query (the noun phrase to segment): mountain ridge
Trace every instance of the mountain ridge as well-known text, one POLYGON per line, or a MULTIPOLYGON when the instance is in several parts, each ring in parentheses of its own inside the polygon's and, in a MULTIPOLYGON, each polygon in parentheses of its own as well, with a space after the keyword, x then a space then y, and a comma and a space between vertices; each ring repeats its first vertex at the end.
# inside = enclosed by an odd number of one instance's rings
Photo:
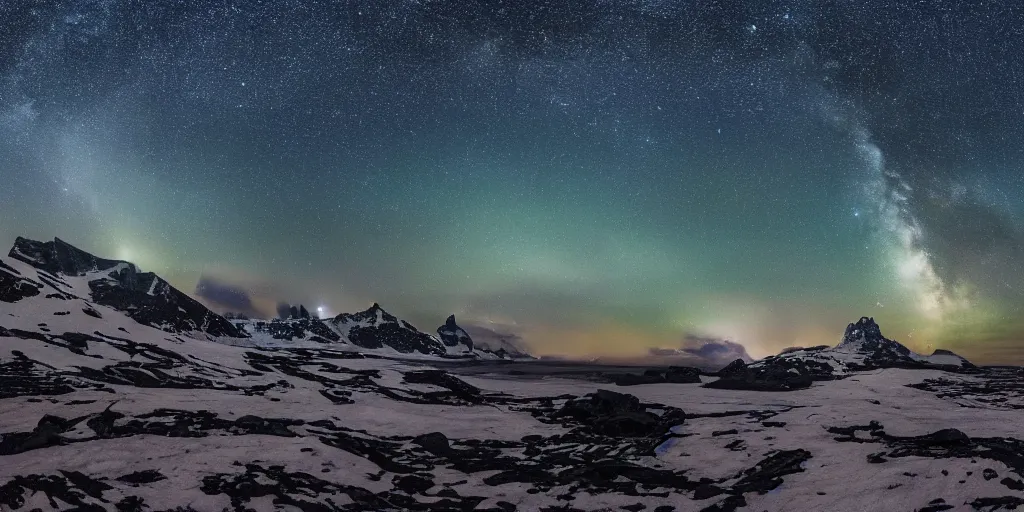
POLYGON ((233 344, 250 344, 269 348, 295 346, 307 341, 314 346, 348 347, 370 352, 381 351, 395 355, 422 355, 451 358, 509 359, 524 356, 520 352, 494 351, 475 346, 469 337, 451 345, 386 311, 377 302, 365 311, 338 314, 335 318, 323 319, 306 317, 279 319, 227 319, 151 272, 143 272, 132 262, 98 257, 58 238, 47 242, 17 237, 8 255, 12 265, 0 261, 0 301, 11 303, 46 293, 42 299, 67 300, 78 298, 87 302, 82 309, 86 314, 99 315, 92 303, 112 308, 139 323, 174 334, 195 335, 201 338, 233 344), (27 275, 14 267, 14 263, 26 265, 27 275))

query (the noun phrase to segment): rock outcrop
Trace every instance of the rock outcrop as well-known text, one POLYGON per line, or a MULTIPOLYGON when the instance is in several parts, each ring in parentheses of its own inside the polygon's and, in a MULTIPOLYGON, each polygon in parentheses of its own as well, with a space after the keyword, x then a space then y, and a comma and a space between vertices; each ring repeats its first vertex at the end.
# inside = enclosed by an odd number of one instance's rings
POLYGON ((409 323, 394 316, 384 310, 375 302, 368 310, 352 314, 342 314, 329 321, 335 330, 353 344, 362 348, 375 349, 389 347, 401 353, 418 353, 443 356, 448 353, 444 343, 432 336, 418 330, 409 323))
MULTIPOLYGON (((68 296, 73 288, 67 281, 73 279, 86 279, 89 296, 81 298, 118 310, 140 323, 173 333, 200 332, 213 336, 244 337, 230 322, 174 287, 153 273, 142 272, 130 262, 98 258, 59 239, 49 242, 34 241, 18 237, 8 256, 31 265, 39 271, 44 284, 52 288, 55 296, 68 296)), ((0 278, 0 290, 8 290, 8 295, 32 293, 23 284, 11 283, 9 279, 0 278)), ((2 269, 0 273, 8 274, 10 270, 2 269)))

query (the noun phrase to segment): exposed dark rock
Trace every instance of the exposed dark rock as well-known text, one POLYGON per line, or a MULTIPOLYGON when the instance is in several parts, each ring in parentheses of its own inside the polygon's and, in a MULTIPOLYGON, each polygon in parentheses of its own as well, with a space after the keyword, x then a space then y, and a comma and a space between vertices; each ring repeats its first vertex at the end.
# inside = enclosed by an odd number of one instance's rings
POLYGON ((1020 491, 1024 491, 1024 484, 1021 480, 1005 477, 999 482, 1003 485, 1012 490, 1020 491))
POLYGON ((20 276, 15 269, 0 262, 0 302, 16 302, 22 299, 39 295, 42 285, 20 276))
POLYGON ((82 511, 101 511, 105 509, 101 504, 109 503, 102 497, 105 491, 112 489, 110 485, 74 471, 60 471, 61 476, 35 474, 15 477, 0 487, 0 505, 6 505, 7 509, 20 509, 26 502, 26 495, 40 493, 48 498, 55 508, 57 499, 82 511))
POLYGON ((809 387, 813 381, 812 374, 817 370, 811 362, 798 359, 770 358, 748 366, 741 360, 737 360, 718 372, 719 376, 718 380, 704 384, 705 387, 720 389, 734 389, 756 391, 790 391, 809 387))
POLYGON ((143 484, 147 484, 167 479, 164 475, 157 470, 153 469, 135 472, 118 477, 116 480, 136 486, 143 484))
POLYGON ((801 449, 776 452, 759 462, 755 467, 744 471, 741 479, 732 488, 742 493, 749 492, 763 493, 772 490, 782 483, 782 476, 793 473, 803 472, 803 463, 811 458, 811 452, 801 449))
POLYGON ((423 434, 414 438, 412 442, 420 446, 425 450, 433 454, 440 456, 446 456, 452 453, 452 449, 446 436, 438 431, 433 433, 423 434))
POLYGON ((700 370, 691 367, 672 366, 662 369, 649 369, 644 371, 641 375, 629 373, 623 374, 612 374, 608 376, 609 380, 618 385, 623 386, 646 384, 671 383, 700 383, 700 370))
POLYGON ((1016 510, 1020 507, 1024 506, 1024 498, 1013 496, 1005 496, 1001 497, 994 497, 978 498, 969 503, 975 510, 995 511, 1000 510, 1016 510))
MULTIPOLYGON (((955 365, 942 365, 920 360, 913 357, 911 351, 905 346, 882 335, 879 325, 871 317, 862 317, 856 322, 848 325, 844 334, 840 347, 848 347, 866 355, 863 364, 854 364, 851 369, 862 370, 881 368, 937 368, 951 370, 973 369, 974 365, 960 357, 961 364, 955 365)), ((936 350, 933 355, 959 356, 948 350, 936 350)))
MULTIPOLYGON (((13 351, 11 355, 15 358, 7 362, 0 362, 0 399, 22 396, 45 396, 60 395, 73 392, 76 388, 72 384, 83 386, 26 357, 21 352, 13 351)), ((4 329, 0 327, 0 336, 6 336, 4 329)))
POLYGON ((446 388, 459 397, 466 400, 477 401, 481 393, 479 389, 446 372, 439 370, 422 370, 420 371, 405 372, 404 376, 404 380, 410 383, 425 384, 430 384, 446 388))
MULTIPOLYGON (((136 266, 128 262, 98 258, 59 239, 49 242, 38 242, 19 237, 8 256, 29 264, 40 270, 54 275, 83 276, 90 272, 102 272, 103 276, 89 282, 90 292, 92 301, 118 310, 140 323, 172 332, 200 331, 213 336, 239 337, 240 333, 232 324, 187 295, 176 289, 155 274, 140 272, 136 266)), ((56 283, 53 288, 63 293, 56 283)), ((0 292, 4 285, 0 281, 0 292)))
POLYGON ((236 320, 232 323, 241 331, 251 335, 257 333, 267 333, 274 339, 285 341, 306 340, 322 343, 340 342, 341 337, 325 323, 319 319, 306 317, 297 319, 274 319, 267 321, 236 320))
POLYGON ((375 303, 370 309, 359 313, 339 315, 330 321, 341 331, 347 331, 349 341, 357 346, 370 349, 389 347, 403 353, 419 352, 424 354, 443 355, 447 353, 444 343, 429 335, 419 331, 409 323, 388 313, 375 303))
POLYGON ((652 412, 633 395, 618 393, 602 389, 585 397, 567 401, 554 417, 559 418, 570 418, 584 429, 598 434, 614 437, 643 437, 660 436, 673 426, 683 423, 685 416, 681 410, 671 409, 660 416, 652 412))
POLYGON ((716 486, 704 483, 700 485, 695 489, 693 497, 696 500, 703 500, 723 494, 726 491, 716 486))
POLYGON ((466 331, 457 325, 454 315, 450 315, 443 326, 438 327, 437 333, 442 342, 447 346, 452 347, 456 347, 460 345, 464 346, 469 351, 473 351, 474 347, 472 339, 466 331))

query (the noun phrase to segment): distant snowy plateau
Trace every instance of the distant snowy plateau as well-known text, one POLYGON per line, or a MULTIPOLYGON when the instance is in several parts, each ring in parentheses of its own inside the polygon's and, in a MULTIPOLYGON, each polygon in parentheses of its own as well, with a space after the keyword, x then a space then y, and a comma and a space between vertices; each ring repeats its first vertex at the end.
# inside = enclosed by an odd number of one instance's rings
POLYGON ((19 238, 7 257, 0 258, 0 510, 233 511, 268 510, 719 511, 1012 510, 1024 506, 1024 383, 1016 368, 978 368, 950 351, 921 356, 885 336, 870 317, 850 325, 839 345, 796 349, 748 365, 739 360, 714 373, 679 367, 607 373, 599 366, 569 374, 549 370, 510 347, 479 347, 452 317, 430 335, 377 307, 328 319, 228 320, 131 263, 97 258, 61 241, 37 242, 19 238))

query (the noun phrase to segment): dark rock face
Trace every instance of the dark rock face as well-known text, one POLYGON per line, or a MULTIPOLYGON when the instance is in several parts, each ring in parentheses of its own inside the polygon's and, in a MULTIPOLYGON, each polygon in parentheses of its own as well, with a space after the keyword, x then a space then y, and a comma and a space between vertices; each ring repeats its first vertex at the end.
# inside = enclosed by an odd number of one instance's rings
MULTIPOLYGON (((958 366, 940 365, 919 360, 912 357, 912 352, 902 344, 884 337, 877 323, 871 317, 862 317, 855 323, 848 324, 840 347, 851 347, 866 355, 863 365, 855 365, 853 369, 857 370, 883 368, 911 368, 973 369, 973 365, 965 360, 958 366)), ((933 355, 956 355, 949 350, 937 350, 933 355)))
POLYGON ((840 347, 844 346, 855 345, 858 351, 867 354, 866 365, 881 367, 911 363, 912 361, 910 357, 911 351, 900 343, 888 339, 883 336, 877 323, 871 317, 861 317, 858 322, 847 325, 840 347))
MULTIPOLYGON (((13 351, 14 360, 0 362, 0 399, 22 396, 46 396, 66 394, 73 392, 74 388, 68 380, 59 375, 55 375, 50 368, 29 359, 22 353, 18 351, 13 351)), ((0 336, 13 334, 0 327, 0 336)))
POLYGON ((420 384, 429 384, 448 389, 455 395, 460 398, 471 402, 476 401, 481 394, 481 390, 442 370, 422 370, 419 371, 406 372, 403 380, 406 382, 420 384))
POLYGON ((58 238, 51 242, 41 242, 18 237, 8 256, 24 262, 38 269, 54 274, 61 274, 69 276, 80 276, 89 272, 107 270, 125 262, 98 258, 63 241, 58 238))
POLYGON ((973 373, 978 371, 976 367, 966 360, 947 350, 936 350, 933 355, 934 359, 916 354, 902 344, 884 337, 877 323, 871 317, 862 317, 855 323, 849 324, 839 345, 833 348, 828 347, 796 348, 785 350, 777 356, 769 357, 750 366, 766 368, 774 366, 783 366, 787 369, 794 369, 794 373, 808 373, 812 380, 830 380, 847 376, 849 371, 860 371, 891 368, 914 369, 938 369, 947 371, 973 373))
POLYGON ((747 364, 741 359, 736 359, 724 367, 718 372, 720 376, 732 375, 745 372, 747 364))
POLYGON ((830 346, 826 345, 816 345, 818 346, 806 347, 798 347, 800 346, 790 347, 786 348, 780 351, 779 355, 783 355, 789 353, 800 351, 807 352, 817 352, 831 348, 830 346))
POLYGON ((22 299, 38 295, 43 285, 31 281, 23 277, 19 276, 17 271, 13 268, 0 262, 0 301, 5 302, 16 302, 22 299))
MULTIPOLYGON (((83 276, 90 272, 110 271, 106 276, 88 282, 92 301, 118 310, 140 323, 171 332, 201 331, 213 336, 241 337, 241 333, 229 322, 190 297, 171 286, 155 274, 140 272, 136 266, 128 262, 98 258, 59 239, 49 242, 38 242, 19 237, 8 256, 29 264, 40 270, 54 275, 83 276)), ((6 289, 4 280, 0 277, 0 294, 6 289)))
POLYGON ((796 359, 776 358, 769 358, 754 365, 747 365, 741 360, 735 361, 719 371, 719 379, 704 385, 705 387, 721 389, 733 389, 757 391, 788 391, 810 387, 814 374, 823 370, 816 367, 815 362, 796 359))
MULTIPOLYGON (((881 333, 880 328, 873 318, 867 317, 862 317, 856 323, 852 323, 848 325, 844 334, 841 344, 847 344, 861 342, 867 347, 873 348, 882 345, 891 340, 886 339, 881 333)), ((910 351, 900 345, 903 353, 907 354, 910 351)))
POLYGON ((418 330, 410 324, 388 313, 375 303, 370 309, 359 313, 338 315, 331 322, 341 331, 347 330, 349 341, 357 346, 370 349, 389 347, 403 353, 419 352, 424 354, 445 355, 447 351, 444 344, 435 338, 418 330))
POLYGON ((685 416, 681 410, 673 409, 660 416, 651 412, 636 396, 605 390, 600 390, 581 398, 569 400, 555 416, 559 418, 570 418, 590 432, 611 437, 643 437, 660 436, 673 426, 683 423, 685 416))
POLYGON ((474 349, 473 341, 467 332, 457 325, 454 315, 450 315, 443 326, 438 327, 437 333, 442 342, 447 346, 452 347, 456 347, 460 345, 466 346, 470 352, 474 349))
POLYGON ((418 445, 428 452, 435 455, 441 456, 445 456, 453 452, 448 439, 443 433, 437 432, 432 432, 415 437, 412 442, 418 445))
MULTIPOLYGON (((886 433, 880 423, 873 421, 866 425, 856 425, 845 427, 829 427, 828 432, 839 435, 833 440, 840 442, 868 443, 881 445, 885 450, 868 455, 868 462, 880 464, 888 463, 892 459, 911 457, 938 459, 969 459, 973 462, 980 459, 986 459, 1000 463, 1008 467, 1016 475, 1024 474, 1024 442, 1014 438, 990 437, 971 437, 957 429, 949 428, 918 436, 896 436, 886 433), (857 432, 868 432, 867 436, 862 435, 858 436, 857 432)), ((1024 482, 1014 478, 1006 477, 999 481, 1003 486, 1016 491, 1024 490, 1024 482)), ((991 506, 999 503, 1000 498, 980 498, 973 503, 976 509, 985 509, 976 505, 983 500, 991 506)), ((987 481, 997 478, 998 474, 990 468, 985 468, 981 476, 987 481)), ((1008 509, 1016 509, 1016 505, 1024 503, 1024 499, 1016 502, 1007 502, 1015 505, 1008 509)), ((943 475, 948 477, 948 471, 942 470, 943 475)), ((996 510, 1000 508, 991 508, 987 510, 996 510)))
POLYGON ((111 272, 109 280, 94 280, 89 283, 93 301, 121 311, 138 322, 172 332, 201 331, 213 336, 244 337, 233 324, 195 300, 171 286, 153 273, 139 273, 134 265, 130 265, 117 272, 111 272))
POLYGON ((256 332, 267 333, 274 339, 286 341, 293 341, 297 339, 306 339, 321 343, 337 342, 341 339, 339 335, 319 319, 308 318, 282 320, 278 319, 267 321, 258 321, 252 322, 244 321, 234 323, 239 330, 249 333, 248 328, 256 332))
POLYGON ((700 370, 695 368, 678 366, 671 366, 665 369, 651 369, 645 370, 643 374, 621 374, 609 376, 610 380, 616 384, 622 386, 645 384, 672 383, 681 384, 700 383, 700 370))

